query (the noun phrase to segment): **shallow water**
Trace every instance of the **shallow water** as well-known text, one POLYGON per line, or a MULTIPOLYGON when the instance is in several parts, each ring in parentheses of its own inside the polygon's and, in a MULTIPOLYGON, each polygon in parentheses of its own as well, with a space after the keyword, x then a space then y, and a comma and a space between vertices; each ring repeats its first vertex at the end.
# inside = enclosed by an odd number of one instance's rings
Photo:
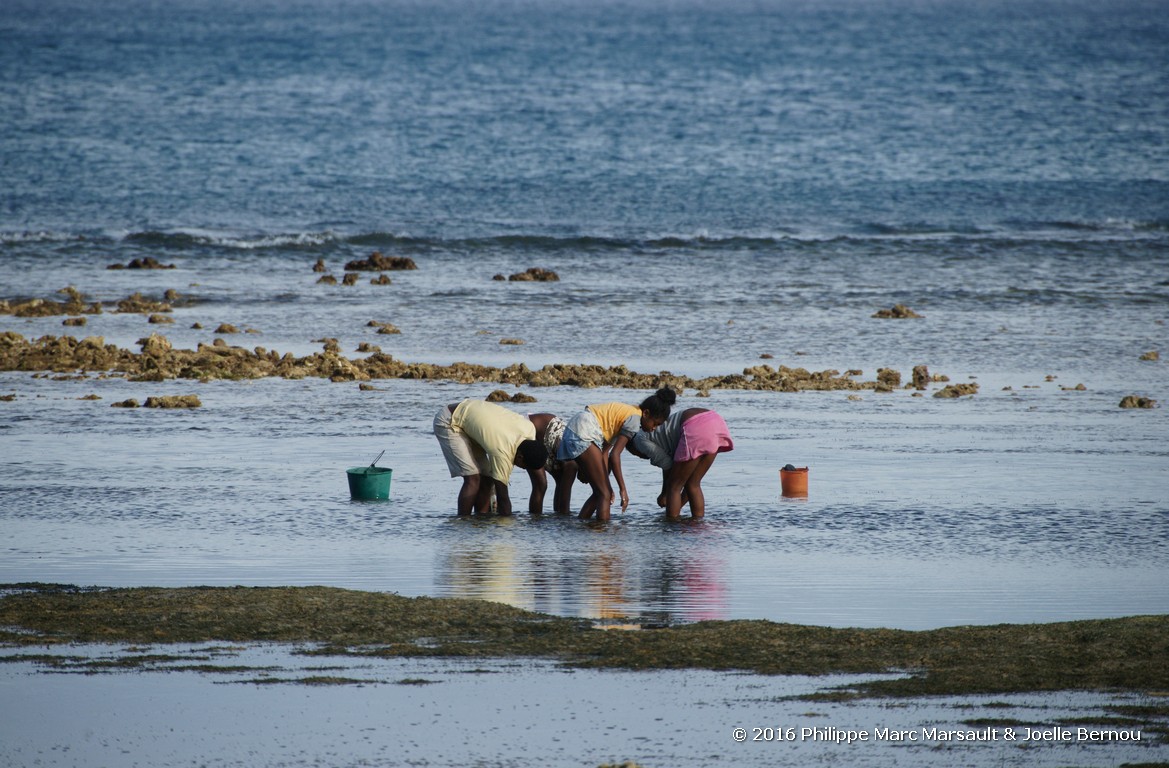
MULTIPOLYGON (((0 434, 4 447, 5 538, 0 580, 115 585, 328 585, 416 594, 480 597, 562 615, 629 617, 648 622, 756 618, 822 625, 922 628, 971 623, 1025 622, 1166 612, 1164 578, 1169 555, 1163 411, 1117 410, 1118 392, 1064 392, 1052 381, 1006 392, 983 380, 984 394, 958 401, 914 397, 907 390, 849 400, 846 393, 717 392, 696 402, 721 412, 732 427, 736 449, 718 459, 705 482, 708 516, 701 524, 661 522, 654 501, 659 475, 645 461, 626 461, 632 506, 605 526, 552 515, 532 519, 526 512, 527 478, 512 479, 518 514, 510 519, 459 519, 452 513, 458 482, 449 478, 428 425, 440 404, 489 392, 492 386, 384 380, 376 392, 324 381, 188 382, 61 381, 4 373, 3 385, 20 393, 0 434), (388 502, 350 501, 344 468, 370 462, 383 448, 394 473, 388 502), (124 410, 108 404, 130 396, 198 392, 204 407, 191 411, 124 410), (777 468, 789 462, 811 466, 807 499, 782 498, 777 468), (77 400, 92 391, 103 401, 77 400)), ((537 389, 537 409, 564 413, 581 403, 631 397, 627 390, 537 389)))
POLYGON ((568 670, 546 662, 363 660, 297 656, 281 645, 238 648, 207 646, 128 649, 78 646, 54 652, 102 660, 160 652, 175 658, 148 664, 146 672, 64 672, 11 661, 0 665, 0 690, 18 686, 22 696, 0 700, 0 760, 11 765, 123 768, 138 765, 197 766, 454 766, 579 768, 634 760, 646 766, 818 764, 915 767, 936 765, 1060 767, 1153 762, 1166 750, 1146 726, 1100 722, 1107 706, 1157 705, 1157 701, 1129 695, 1073 693, 951 697, 841 703, 801 701, 797 697, 869 680, 874 676, 776 677, 695 670, 642 672, 568 670), (1121 730, 1140 740, 1092 744, 1079 739, 1078 728, 1121 730), (932 730, 974 733, 970 742, 940 741, 932 730), (310 685, 300 681, 324 677, 347 679, 348 684, 310 685), (191 665, 222 667, 221 671, 190 671, 191 665), (889 730, 910 734, 899 739, 888 736, 889 730))

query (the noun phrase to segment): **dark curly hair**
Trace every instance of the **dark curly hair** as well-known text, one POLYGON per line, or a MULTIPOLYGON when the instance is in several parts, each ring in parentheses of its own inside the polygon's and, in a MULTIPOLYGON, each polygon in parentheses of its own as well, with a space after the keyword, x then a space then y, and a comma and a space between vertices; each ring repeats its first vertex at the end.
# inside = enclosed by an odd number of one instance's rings
POLYGON ((542 443, 535 440, 524 440, 519 446, 518 453, 523 462, 524 469, 537 469, 543 467, 547 458, 547 452, 542 443))
POLYGON ((669 416, 671 409, 677 398, 676 392, 668 387, 664 387, 641 402, 640 407, 647 415, 656 420, 664 420, 669 416))

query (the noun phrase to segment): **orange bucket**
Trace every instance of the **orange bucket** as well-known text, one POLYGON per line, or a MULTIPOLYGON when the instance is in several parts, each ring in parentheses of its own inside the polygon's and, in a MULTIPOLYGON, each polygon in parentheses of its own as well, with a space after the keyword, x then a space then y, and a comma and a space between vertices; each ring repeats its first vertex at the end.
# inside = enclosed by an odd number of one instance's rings
POLYGON ((783 497, 806 497, 808 493, 808 467, 798 468, 789 465, 779 471, 783 497))

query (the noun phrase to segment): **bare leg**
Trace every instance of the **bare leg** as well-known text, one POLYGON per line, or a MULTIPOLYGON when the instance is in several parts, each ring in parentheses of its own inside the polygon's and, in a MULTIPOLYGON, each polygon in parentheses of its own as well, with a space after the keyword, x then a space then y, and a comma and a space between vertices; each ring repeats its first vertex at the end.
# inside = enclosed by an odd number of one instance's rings
POLYGON ((692 519, 700 519, 704 518, 705 504, 704 494, 700 484, 702 479, 710 468, 718 454, 709 454, 698 457, 697 465, 686 481, 683 494, 688 497, 692 519))
POLYGON ((462 478, 463 482, 458 495, 457 510, 459 516, 470 516, 476 507, 476 500, 480 490, 479 475, 469 475, 462 478))
POLYGON ((666 517, 671 520, 676 520, 680 519, 683 492, 687 487, 688 480, 701 459, 693 459, 688 461, 674 463, 665 482, 666 517))
POLYGON ((475 514, 482 515, 488 515, 491 511, 491 505, 494 489, 494 481, 481 475, 478 478, 478 491, 475 498, 474 508, 475 514))
POLYGON ((568 461, 563 463, 558 475, 554 477, 556 485, 553 507, 555 512, 559 514, 569 514, 571 510, 571 504, 572 484, 576 481, 577 473, 577 465, 575 461, 568 461))
POLYGON ((598 520, 605 521, 610 520, 610 511, 613 495, 608 479, 605 467, 604 457, 599 448, 591 444, 576 460, 579 473, 589 484, 592 489, 592 494, 582 507, 580 515, 581 519, 589 519, 595 510, 598 520))

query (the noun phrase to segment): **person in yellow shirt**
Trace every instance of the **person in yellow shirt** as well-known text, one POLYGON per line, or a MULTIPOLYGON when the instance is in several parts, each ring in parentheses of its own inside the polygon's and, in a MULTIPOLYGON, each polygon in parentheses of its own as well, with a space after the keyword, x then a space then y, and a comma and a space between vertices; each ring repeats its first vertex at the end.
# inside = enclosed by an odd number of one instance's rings
POLYGON ((532 420, 501 406, 482 400, 469 399, 443 407, 435 416, 433 428, 452 477, 462 477, 463 483, 458 494, 457 509, 459 515, 487 514, 493 490, 498 515, 511 515, 512 506, 508 490, 511 473, 514 465, 526 469, 533 478, 533 490, 537 486, 536 474, 542 482, 539 496, 542 503, 547 452, 541 440, 537 440, 537 428, 532 420))
POLYGON ((641 428, 643 419, 651 419, 658 423, 668 417, 677 394, 667 386, 645 399, 639 406, 616 402, 591 405, 568 421, 557 452, 557 459, 564 462, 575 461, 580 479, 590 485, 592 493, 579 512, 580 519, 589 519, 595 514, 598 520, 605 521, 609 519, 614 495, 609 479, 610 471, 617 480, 622 512, 628 507, 629 499, 621 466, 621 454, 625 447, 641 428))

